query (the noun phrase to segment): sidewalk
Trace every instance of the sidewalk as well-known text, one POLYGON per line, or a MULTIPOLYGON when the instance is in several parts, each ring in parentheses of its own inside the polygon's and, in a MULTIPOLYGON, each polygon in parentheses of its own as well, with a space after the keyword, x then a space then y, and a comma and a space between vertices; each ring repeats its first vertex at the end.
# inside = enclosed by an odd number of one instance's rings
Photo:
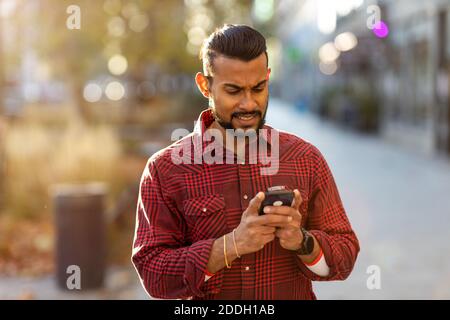
POLYGON ((309 141, 320 149, 330 166, 337 184, 350 221, 360 241, 361 249, 355 268, 350 278, 343 282, 313 283, 318 299, 450 299, 450 294, 450 196, 450 160, 427 156, 404 149, 400 146, 388 143, 377 137, 365 136, 338 128, 331 124, 325 123, 310 115, 299 112, 277 100, 271 100, 267 123, 277 128, 291 132, 309 141), (381 269, 381 290, 367 290, 366 282, 369 276, 366 272, 369 265, 378 265, 381 269))
POLYGON ((45 277, 33 278, 16 278, 0 277, 0 300, 10 299, 29 300, 86 300, 109 299, 116 300, 149 299, 147 295, 141 286, 134 268, 130 264, 130 268, 117 267, 109 268, 106 275, 104 288, 96 290, 74 290, 72 291, 59 289, 56 284, 56 279, 51 275, 45 277))

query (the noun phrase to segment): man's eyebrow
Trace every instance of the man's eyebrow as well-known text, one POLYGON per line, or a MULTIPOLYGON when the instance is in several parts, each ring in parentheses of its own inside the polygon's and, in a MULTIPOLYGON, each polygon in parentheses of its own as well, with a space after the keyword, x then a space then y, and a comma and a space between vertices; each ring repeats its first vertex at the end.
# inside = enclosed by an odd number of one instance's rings
POLYGON ((267 79, 263 79, 265 80, 260 81, 258 84, 253 87, 254 88, 261 86, 267 82, 267 79))
MULTIPOLYGON (((230 83, 226 83, 225 82, 224 87, 229 87, 229 88, 241 90, 242 88, 242 87, 235 84, 230 83)), ((261 81, 251 88, 256 88, 260 86, 261 86, 267 82, 267 79, 265 79, 261 81)))
POLYGON ((229 83, 225 83, 224 86, 224 87, 228 87, 233 89, 237 89, 239 90, 243 88, 239 86, 238 85, 229 83))

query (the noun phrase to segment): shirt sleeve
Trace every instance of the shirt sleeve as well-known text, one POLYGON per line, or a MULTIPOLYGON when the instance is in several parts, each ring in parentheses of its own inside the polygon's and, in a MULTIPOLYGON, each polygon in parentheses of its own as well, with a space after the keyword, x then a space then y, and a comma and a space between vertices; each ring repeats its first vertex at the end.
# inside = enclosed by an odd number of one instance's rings
POLYGON ((150 296, 157 298, 175 299, 180 298, 184 299, 194 296, 203 296, 209 292, 204 292, 205 272, 214 239, 201 240, 190 245, 185 244, 185 223, 182 215, 178 210, 174 202, 170 200, 168 195, 164 194, 159 175, 154 162, 149 160, 141 178, 137 208, 135 233, 133 245, 132 261, 139 276, 142 284, 150 296))
POLYGON ((329 167, 319 150, 314 148, 312 167, 312 176, 311 178, 312 190, 308 208, 308 219, 306 223, 306 229, 313 234, 321 246, 326 263, 329 267, 329 273, 326 277, 322 277, 309 270, 302 261, 298 259, 300 268, 306 277, 314 281, 321 281, 344 280, 349 276, 353 268, 360 249, 358 240, 351 226, 340 198, 338 190, 329 167))

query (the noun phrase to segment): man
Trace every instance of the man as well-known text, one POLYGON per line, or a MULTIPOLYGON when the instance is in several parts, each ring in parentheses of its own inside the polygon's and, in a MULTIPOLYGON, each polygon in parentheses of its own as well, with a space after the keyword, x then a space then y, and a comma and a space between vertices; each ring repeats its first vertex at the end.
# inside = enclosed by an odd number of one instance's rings
POLYGON ((291 134, 276 130, 264 124, 268 105, 268 84, 270 71, 264 36, 245 25, 224 25, 205 40, 201 52, 204 73, 197 73, 195 80, 200 91, 209 101, 210 108, 202 112, 193 132, 150 158, 143 173, 140 186, 132 260, 144 287, 151 296, 158 298, 229 299, 315 299, 311 281, 345 280, 352 270, 359 250, 359 244, 347 218, 331 173, 322 155, 313 145, 291 134), (268 132, 262 141, 266 141, 271 154, 278 154, 278 170, 271 174, 261 174, 263 164, 250 162, 252 154, 246 151, 245 158, 239 157, 239 150, 248 150, 253 140, 247 137, 239 142, 238 135, 230 135, 231 128, 245 133, 262 129, 268 132), (211 129, 221 133, 219 159, 232 156, 233 162, 192 161, 196 155, 188 152, 199 147, 207 148, 209 139, 203 139, 211 129), (267 206, 263 214, 258 214, 266 190, 274 186, 281 186, 294 191, 295 197, 291 206, 267 206), (181 149, 184 161, 175 163, 181 149))

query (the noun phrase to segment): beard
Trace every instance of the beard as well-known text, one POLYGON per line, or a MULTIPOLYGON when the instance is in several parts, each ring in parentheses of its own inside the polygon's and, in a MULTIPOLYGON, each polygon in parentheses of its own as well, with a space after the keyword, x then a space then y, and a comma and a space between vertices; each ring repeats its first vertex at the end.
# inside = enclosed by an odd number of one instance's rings
POLYGON ((230 121, 227 121, 220 116, 217 111, 215 107, 216 106, 211 106, 213 116, 214 116, 216 122, 223 128, 227 130, 228 129, 236 130, 237 129, 243 129, 241 128, 235 128, 232 124, 232 120, 236 117, 249 115, 250 116, 259 116, 259 121, 257 125, 256 131, 257 131, 263 127, 266 121, 265 120, 268 108, 268 104, 269 100, 268 98, 267 101, 265 108, 264 114, 261 113, 261 111, 257 110, 249 112, 235 112, 231 114, 231 118, 230 121))

